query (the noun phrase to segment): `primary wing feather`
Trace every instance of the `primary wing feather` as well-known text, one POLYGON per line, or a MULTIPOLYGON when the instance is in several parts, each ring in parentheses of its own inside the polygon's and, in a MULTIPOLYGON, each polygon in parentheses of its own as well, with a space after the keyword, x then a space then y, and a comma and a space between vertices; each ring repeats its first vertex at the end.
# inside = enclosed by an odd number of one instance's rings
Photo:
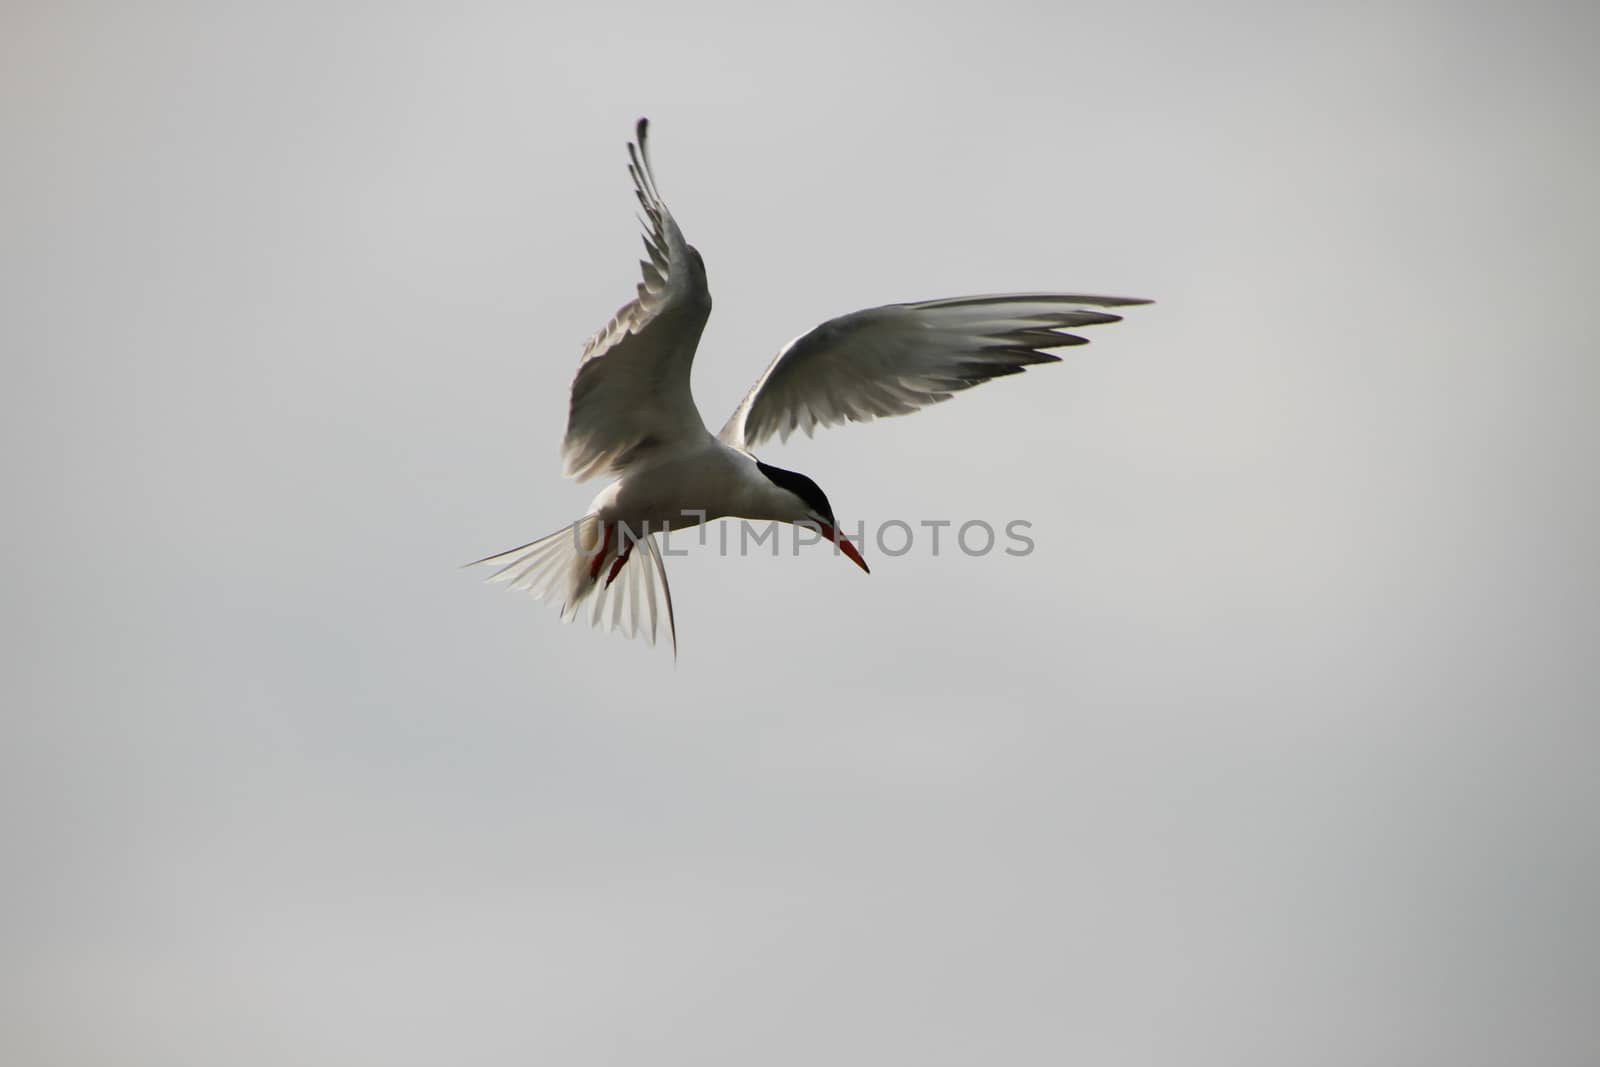
POLYGON ((775 358, 720 432, 721 439, 738 448, 753 448, 776 434, 784 439, 798 429, 810 435, 817 427, 910 413, 995 377, 1019 373, 1029 365, 1060 360, 1048 350, 1087 342, 1063 330, 1120 321, 1120 315, 1094 309, 1149 303, 1137 298, 1041 293, 1019 293, 944 299, 871 308, 829 320, 789 344, 775 358))
POLYGON ((686 241, 657 190, 647 150, 647 120, 639 120, 635 144, 629 144, 630 171, 641 208, 647 259, 641 261, 642 278, 635 296, 588 342, 572 385, 567 428, 562 449, 566 475, 581 481, 602 474, 619 473, 659 449, 681 445, 708 433, 690 393, 690 368, 712 305, 701 255, 686 241))

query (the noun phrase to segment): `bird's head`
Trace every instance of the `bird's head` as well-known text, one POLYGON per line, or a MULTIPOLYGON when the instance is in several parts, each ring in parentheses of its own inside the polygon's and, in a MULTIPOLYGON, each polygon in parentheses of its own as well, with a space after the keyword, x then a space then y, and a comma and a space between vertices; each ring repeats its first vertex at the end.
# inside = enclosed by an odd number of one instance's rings
POLYGON ((805 475, 757 461, 757 467, 761 474, 784 494, 792 506, 792 515, 784 517, 784 522, 813 524, 825 539, 833 543, 853 562, 866 572, 871 572, 856 546, 840 533, 827 496, 813 480, 805 475))

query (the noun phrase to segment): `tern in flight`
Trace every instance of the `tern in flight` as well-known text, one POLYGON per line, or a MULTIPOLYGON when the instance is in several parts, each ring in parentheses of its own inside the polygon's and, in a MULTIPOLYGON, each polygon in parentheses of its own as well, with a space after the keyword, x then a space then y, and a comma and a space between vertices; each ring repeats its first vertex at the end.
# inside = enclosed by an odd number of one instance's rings
POLYGON ((558 604, 569 622, 587 608, 592 621, 654 642, 662 619, 676 651, 676 630, 665 567, 653 535, 728 517, 783 522, 812 528, 864 571, 869 570, 857 547, 841 534, 827 496, 810 477, 762 462, 750 451, 775 435, 785 440, 793 431, 910 413, 993 378, 1019 373, 1030 365, 1060 361, 1050 350, 1086 342, 1065 330, 1117 322, 1121 317, 1100 309, 1149 303, 1142 299, 1053 293, 1017 293, 948 298, 870 308, 829 320, 792 341, 778 353, 718 433, 709 432, 690 393, 690 369, 712 305, 703 258, 686 240, 658 191, 647 146, 648 121, 641 118, 628 151, 647 252, 637 293, 587 344, 572 384, 563 453, 565 474, 579 481, 604 475, 614 478, 577 522, 535 541, 475 562, 499 566, 489 579, 558 604))

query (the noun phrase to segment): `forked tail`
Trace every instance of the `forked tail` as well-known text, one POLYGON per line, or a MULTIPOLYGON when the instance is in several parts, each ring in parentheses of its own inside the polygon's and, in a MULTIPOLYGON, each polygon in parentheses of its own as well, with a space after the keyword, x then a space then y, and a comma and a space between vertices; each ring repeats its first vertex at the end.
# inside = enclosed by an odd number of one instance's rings
POLYGON ((564 621, 572 621, 584 612, 586 601, 591 624, 621 631, 630 638, 642 636, 654 646, 663 615, 676 657, 675 621, 664 563, 654 539, 616 523, 603 524, 593 513, 541 539, 471 563, 499 566, 487 579, 559 605, 564 621), (633 560, 633 551, 642 550, 643 559, 633 560))

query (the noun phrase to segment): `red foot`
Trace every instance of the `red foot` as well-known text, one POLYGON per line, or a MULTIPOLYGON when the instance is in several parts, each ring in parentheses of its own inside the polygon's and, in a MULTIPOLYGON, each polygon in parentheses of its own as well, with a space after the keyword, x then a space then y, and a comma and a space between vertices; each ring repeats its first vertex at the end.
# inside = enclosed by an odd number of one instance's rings
POLYGON ((610 569, 606 582, 607 589, 617 577, 624 565, 630 557, 633 546, 629 543, 615 561, 610 569))
POLYGON ((602 541, 590 567, 590 581, 598 580, 599 572, 608 553, 612 535, 612 530, 610 526, 602 524, 602 541))

